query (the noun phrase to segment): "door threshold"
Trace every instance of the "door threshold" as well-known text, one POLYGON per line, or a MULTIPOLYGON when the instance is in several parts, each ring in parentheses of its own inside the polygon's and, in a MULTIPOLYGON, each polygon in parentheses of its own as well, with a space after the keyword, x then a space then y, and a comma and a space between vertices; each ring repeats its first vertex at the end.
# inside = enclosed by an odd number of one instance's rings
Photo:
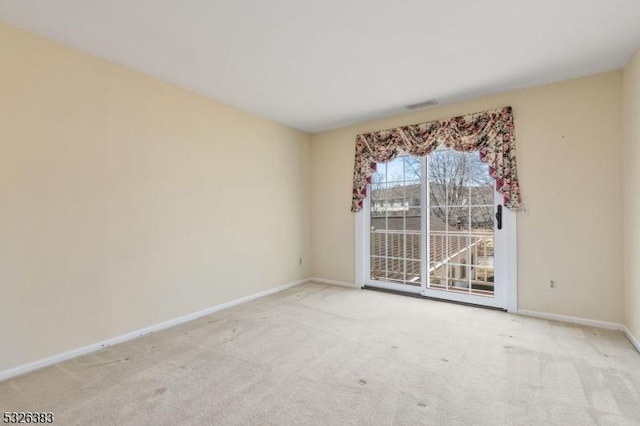
POLYGON ((416 293, 407 292, 396 290, 382 288, 365 285, 361 289, 375 291, 409 297, 424 299, 447 303, 462 305, 472 307, 485 309, 498 311, 507 312, 507 309, 496 307, 482 305, 465 302, 457 301, 426 296, 416 293))

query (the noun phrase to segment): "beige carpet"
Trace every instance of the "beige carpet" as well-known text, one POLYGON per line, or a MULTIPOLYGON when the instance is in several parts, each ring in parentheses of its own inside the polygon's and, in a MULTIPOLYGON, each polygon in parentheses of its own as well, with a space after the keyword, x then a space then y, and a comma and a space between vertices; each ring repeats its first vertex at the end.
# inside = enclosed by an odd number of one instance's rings
POLYGON ((5 382, 0 383, 0 411, 54 411, 57 424, 99 425, 142 424, 291 425, 501 425, 640 425, 640 356, 621 333, 510 315, 506 313, 361 290, 354 290, 317 284, 307 284, 194 321, 5 382))

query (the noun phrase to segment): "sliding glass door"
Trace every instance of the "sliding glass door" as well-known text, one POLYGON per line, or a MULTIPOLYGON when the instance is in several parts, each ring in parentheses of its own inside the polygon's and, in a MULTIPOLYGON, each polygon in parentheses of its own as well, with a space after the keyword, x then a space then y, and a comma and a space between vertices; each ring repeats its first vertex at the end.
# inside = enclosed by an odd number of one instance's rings
POLYGON ((417 288, 421 287, 423 249, 422 238, 422 214, 421 210, 422 170, 421 160, 413 157, 401 156, 386 164, 379 164, 371 185, 370 216, 370 240, 371 280, 390 283, 417 288))
POLYGON ((365 214, 369 231, 365 263, 368 274, 365 281, 367 285, 425 295, 431 297, 505 308, 509 286, 507 270, 508 253, 506 233, 515 231, 502 215, 509 214, 500 204, 501 198, 494 190, 495 181, 489 175, 488 166, 479 160, 479 152, 459 152, 446 149, 433 151, 426 159, 402 155, 387 163, 379 163, 371 183, 365 214))

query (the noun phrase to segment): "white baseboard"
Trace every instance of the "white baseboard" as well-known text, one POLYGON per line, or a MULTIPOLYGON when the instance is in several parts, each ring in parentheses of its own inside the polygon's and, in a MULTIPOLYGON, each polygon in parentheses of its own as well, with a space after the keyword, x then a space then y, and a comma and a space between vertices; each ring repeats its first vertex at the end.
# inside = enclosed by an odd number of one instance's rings
POLYGON ((278 286, 264 291, 240 298, 209 308, 140 329, 96 343, 53 356, 0 372, 0 381, 21 375, 96 351, 106 347, 125 342, 142 336, 150 333, 158 331, 191 321, 210 314, 244 303, 279 292, 310 281, 309 279, 303 279, 298 281, 278 286))
POLYGON ((525 316, 570 323, 571 323, 598 328, 623 331, 625 328, 623 324, 577 317, 534 311, 524 310, 518 310, 517 314, 525 316))
POLYGON ((625 326, 623 326, 623 330, 627 337, 638 352, 640 353, 640 340, 633 335, 629 329, 625 326))
POLYGON ((351 288, 357 288, 354 283, 343 282, 341 281, 330 280, 319 278, 314 277, 309 279, 309 281, 317 282, 318 283, 332 285, 351 288))

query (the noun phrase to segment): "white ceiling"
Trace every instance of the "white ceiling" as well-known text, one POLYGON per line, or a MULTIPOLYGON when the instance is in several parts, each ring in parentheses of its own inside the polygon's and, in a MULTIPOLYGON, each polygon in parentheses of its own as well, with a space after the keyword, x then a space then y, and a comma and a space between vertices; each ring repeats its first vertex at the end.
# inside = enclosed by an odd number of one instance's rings
POLYGON ((227 0, 0 0, 0 20, 45 36, 248 111, 311 133, 406 111, 404 106, 434 98, 444 103, 621 68, 640 45, 640 0, 393 0, 227 0))

